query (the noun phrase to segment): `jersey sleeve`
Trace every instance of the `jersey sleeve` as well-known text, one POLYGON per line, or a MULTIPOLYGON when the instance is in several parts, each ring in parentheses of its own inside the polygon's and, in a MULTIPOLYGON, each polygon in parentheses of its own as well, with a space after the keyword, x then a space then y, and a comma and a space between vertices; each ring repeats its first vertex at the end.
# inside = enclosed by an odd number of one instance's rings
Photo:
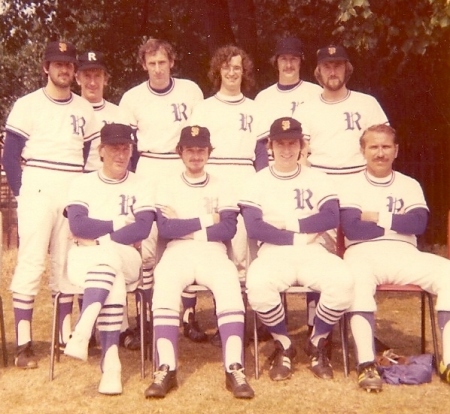
POLYGON ((131 91, 127 91, 129 92, 125 92, 120 101, 119 106, 122 111, 123 115, 123 116, 126 121, 133 129, 137 129, 137 120, 134 114, 132 103, 131 91))

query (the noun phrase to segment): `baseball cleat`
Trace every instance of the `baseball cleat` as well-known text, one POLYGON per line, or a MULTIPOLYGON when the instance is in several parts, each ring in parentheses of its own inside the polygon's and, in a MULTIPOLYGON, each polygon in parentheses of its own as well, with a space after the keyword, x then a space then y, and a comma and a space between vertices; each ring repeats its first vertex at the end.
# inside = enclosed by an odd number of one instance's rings
POLYGON ((184 332, 184 336, 194 342, 203 342, 207 341, 207 337, 206 333, 202 331, 198 324, 198 323, 195 319, 194 313, 190 312, 188 318, 188 323, 184 322, 183 324, 184 332))
POLYGON ((440 363, 439 369, 439 373, 440 379, 448 384, 450 384, 450 365, 449 363, 446 367, 442 360, 440 363))
POLYGON ((328 342, 326 338, 321 338, 319 342, 317 347, 309 340, 305 348, 305 353, 309 356, 310 360, 310 368, 313 373, 317 377, 321 379, 333 379, 333 370, 327 355, 329 351, 329 347, 327 343, 328 342))
POLYGON ((364 389, 369 392, 374 391, 379 393, 382 389, 382 381, 378 371, 373 361, 359 364, 357 368, 358 378, 358 384, 360 388, 364 389))
POLYGON ((131 350, 140 350, 141 345, 140 334, 139 329, 135 328, 136 329, 132 329, 128 328, 123 332, 120 333, 119 340, 119 345, 124 348, 131 350))
POLYGON ((99 393, 107 395, 117 395, 122 394, 122 390, 121 371, 119 370, 108 370, 103 372, 99 385, 98 390, 99 393))
POLYGON ((31 342, 27 342, 27 343, 17 347, 15 359, 15 366, 22 369, 33 369, 38 367, 38 363, 33 351, 31 342))
POLYGON ((291 364, 296 355, 296 349, 291 345, 286 351, 279 340, 274 341, 275 349, 268 359, 271 364, 269 371, 269 376, 272 380, 276 381, 280 381, 285 380, 290 378, 292 374, 291 364))
POLYGON ((230 372, 225 372, 226 378, 226 389, 232 392, 233 396, 237 398, 244 398, 249 399, 254 397, 254 392, 248 383, 246 379, 242 365, 238 363, 235 363, 229 366, 230 372))
POLYGON ((88 361, 88 353, 89 339, 86 339, 76 332, 73 332, 68 341, 65 347, 64 352, 65 355, 84 361, 88 361))
POLYGON ((176 370, 172 371, 169 371, 169 366, 165 364, 160 366, 154 374, 154 380, 152 384, 145 390, 144 394, 146 398, 164 398, 170 390, 177 387, 176 370))

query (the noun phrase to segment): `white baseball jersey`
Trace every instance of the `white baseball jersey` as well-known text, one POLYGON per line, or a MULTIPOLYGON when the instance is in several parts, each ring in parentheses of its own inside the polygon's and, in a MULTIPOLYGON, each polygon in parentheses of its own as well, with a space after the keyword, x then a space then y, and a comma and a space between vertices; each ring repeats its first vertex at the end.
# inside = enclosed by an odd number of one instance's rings
POLYGON ((337 196, 334 192, 329 178, 324 174, 304 166, 299 166, 297 171, 289 175, 277 173, 272 166, 259 171, 247 184, 245 195, 239 202, 246 224, 248 233, 258 240, 263 242, 258 252, 258 256, 250 265, 247 275, 248 298, 253 309, 260 312, 266 312, 279 303, 279 292, 286 290, 289 286, 298 283, 322 293, 322 304, 330 309, 345 309, 350 304, 353 282, 342 260, 337 256, 327 251, 318 240, 308 243, 305 239, 297 244, 295 238, 300 233, 316 233, 327 230, 338 221, 333 219, 328 226, 324 225, 334 209, 337 215, 337 196), (302 231, 303 227, 309 226, 310 231, 302 231), (333 277, 328 273, 333 268, 333 277), (262 213, 262 223, 258 217, 262 213), (320 216, 323 210, 325 216, 320 216))
POLYGON ((26 167, 30 166, 55 170, 80 172, 83 168, 83 145, 85 141, 98 137, 101 126, 95 122, 93 109, 89 103, 78 95, 72 93, 69 100, 61 102, 53 99, 47 95, 44 87, 17 100, 7 120, 6 129, 25 138, 26 142, 21 156, 26 160, 26 167))
MULTIPOLYGON (((94 108, 95 117, 101 126, 103 126, 109 123, 117 123, 128 124, 124 114, 118 106, 103 99, 102 103, 98 104, 92 104, 93 110, 94 108)), ((99 155, 98 148, 100 144, 100 135, 93 137, 88 141, 90 146, 88 155, 85 166, 85 172, 89 172, 97 170, 102 167, 102 162, 99 155)))
MULTIPOLYGON (((103 221, 108 221, 123 217, 128 217, 124 223, 130 224, 134 222, 134 216, 138 213, 145 211, 155 211, 150 190, 144 181, 131 172, 127 172, 126 176, 120 181, 107 179, 100 170, 85 174, 74 180, 69 191, 69 206, 82 206, 88 210, 88 218, 103 221)), ((141 263, 141 257, 135 248, 126 244, 109 242, 91 246, 79 246, 73 245, 69 252, 68 259, 68 278, 76 286, 83 287, 87 273, 100 264, 109 266, 115 273, 114 282, 106 303, 111 304, 125 304, 126 290, 132 291, 136 286, 139 279, 139 270, 141 263)), ((88 226, 94 228, 102 224, 94 222, 88 226)))
POLYGON ((148 80, 124 93, 119 105, 124 112, 131 126, 137 129, 138 150, 142 152, 141 156, 154 156, 172 153, 173 157, 178 157, 174 152, 179 138, 181 129, 188 124, 188 120, 195 104, 203 99, 203 94, 198 85, 191 81, 184 79, 172 78, 173 83, 171 89, 164 93, 158 93, 151 89, 148 80))
MULTIPOLYGON (((231 97, 218 93, 213 96, 201 102, 194 108, 191 120, 191 124, 207 127, 211 135, 211 143, 214 149, 208 161, 208 171, 222 179, 227 185, 235 190, 237 200, 242 186, 255 172, 253 164, 255 159, 256 137, 255 128, 257 120, 257 107, 254 101, 242 95, 235 97, 231 97)), ((241 273, 245 267, 246 245, 246 237, 245 228, 241 219, 239 219, 237 232, 232 242, 235 263, 239 266, 241 273)))
POLYGON ((299 84, 290 89, 281 89, 278 83, 274 84, 259 92, 255 99, 258 106, 258 121, 256 133, 258 139, 266 138, 269 134, 270 127, 274 120, 284 117, 294 117, 294 115, 298 117, 303 108, 303 105, 314 97, 318 96, 322 92, 322 88, 316 84, 301 80, 299 84))
MULTIPOLYGON (((187 286, 195 282, 206 285, 212 290, 216 300, 218 313, 226 309, 243 309, 238 273, 236 268, 227 256, 225 244, 220 240, 229 240, 233 234, 226 235, 228 225, 222 221, 217 224, 208 223, 207 216, 213 213, 231 213, 230 223, 236 220, 235 216, 239 210, 236 201, 231 192, 224 187, 223 181, 209 174, 194 180, 178 174, 172 176, 166 180, 158 187, 156 195, 156 207, 169 206, 175 210, 180 221, 173 219, 171 226, 174 235, 173 240, 169 242, 161 260, 155 270, 155 288, 153 300, 153 309, 163 308, 172 309, 178 309, 182 290, 187 286), (183 239, 189 232, 190 218, 198 228, 198 218, 201 228, 195 231, 193 239, 183 239)), ((164 235, 164 231, 159 227, 160 233, 164 235)))
POLYGON ((419 251, 416 246, 416 237, 413 233, 414 229, 419 233, 423 231, 428 209, 419 183, 412 178, 395 171, 384 179, 374 178, 364 171, 353 176, 341 198, 342 224, 344 232, 351 240, 346 239, 347 250, 345 251, 344 258, 354 276, 355 283, 353 301, 349 311, 375 312, 376 308, 374 293, 378 284, 388 283, 401 285, 414 284, 437 296, 436 309, 448 311, 450 307, 450 261, 440 256, 419 251), (359 215, 361 211, 379 212, 378 223, 361 221, 359 215))
POLYGON ((365 129, 373 125, 388 123, 387 118, 381 107, 374 97, 359 92, 349 91, 348 95, 339 102, 327 102, 319 95, 306 103, 296 118, 301 122, 305 138, 309 143, 310 154, 308 160, 313 168, 317 168, 328 174, 348 174, 360 171, 364 169, 366 162, 360 151, 359 139, 365 129))
MULTIPOLYGON (((388 177, 381 179, 372 178, 366 170, 350 177, 346 187, 342 191, 340 195, 340 205, 341 209, 353 208, 362 211, 378 212, 380 215, 380 222, 386 222, 388 226, 392 221, 392 215, 397 214, 404 214, 416 208, 428 209, 420 184, 414 179, 399 172, 395 171, 388 177)), ((416 246, 417 243, 415 234, 410 234, 395 231, 388 227, 385 231, 383 235, 375 238, 370 237, 362 232, 359 240, 346 240, 346 247, 366 241, 390 240, 406 242, 416 246)))
POLYGON ((242 95, 238 97, 228 97, 218 93, 213 96, 197 104, 194 109, 190 123, 196 125, 207 127, 211 135, 211 143, 214 149, 213 153, 208 162, 209 165, 248 165, 253 166, 253 161, 255 157, 256 137, 255 128, 257 117, 257 107, 254 101, 242 95))
POLYGON ((145 210, 155 211, 152 199, 152 191, 147 185, 146 181, 141 179, 133 173, 128 171, 126 175, 121 181, 109 180, 102 175, 100 170, 77 177, 73 182, 69 191, 69 201, 68 205, 79 205, 88 209, 89 218, 101 220, 112 220, 119 217, 128 216, 131 223, 135 214, 145 210))
POLYGON ((6 126, 7 130, 24 138, 25 144, 21 155, 26 161, 23 169, 18 208, 19 235, 20 241, 17 264, 11 286, 13 292, 29 295, 37 295, 40 280, 45 267, 46 254, 50 246, 52 269, 50 281, 50 288, 56 292, 67 281, 66 272, 66 263, 69 232, 67 221, 61 214, 67 202, 67 193, 71 180, 83 171, 83 146, 85 141, 99 135, 100 125, 96 124, 92 107, 86 100, 72 93, 67 101, 57 101, 48 96, 44 87, 17 100, 8 118, 6 126))

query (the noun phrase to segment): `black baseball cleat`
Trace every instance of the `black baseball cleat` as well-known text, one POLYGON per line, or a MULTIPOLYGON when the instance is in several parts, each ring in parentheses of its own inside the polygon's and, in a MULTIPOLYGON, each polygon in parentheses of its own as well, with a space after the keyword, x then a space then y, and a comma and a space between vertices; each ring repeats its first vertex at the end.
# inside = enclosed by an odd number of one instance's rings
POLYGON ((184 336, 194 342, 204 342, 208 340, 206 333, 202 331, 198 324, 198 323, 195 319, 194 313, 190 312, 188 318, 188 322, 183 322, 183 324, 184 336))
POLYGON ((219 348, 222 347, 222 343, 220 333, 218 328, 216 331, 210 339, 210 343, 214 346, 219 348))
POLYGON ((22 369, 33 369, 38 367, 38 363, 33 350, 31 341, 17 347, 15 359, 15 366, 22 369))
POLYGON ((310 340, 308 340, 305 350, 310 359, 310 368, 316 377, 323 379, 333 379, 333 372, 332 367, 328 358, 327 354, 329 351, 326 337, 319 340, 318 347, 314 346, 310 340))
POLYGON ((169 366, 165 364, 159 367, 157 371, 155 371, 153 383, 145 390, 144 394, 146 398, 164 398, 170 390, 177 387, 177 383, 176 370, 172 371, 169 371, 169 366))
POLYGON ((378 371, 374 362, 370 361, 371 362, 366 362, 358 365, 357 369, 358 377, 358 384, 360 388, 364 389, 369 392, 373 391, 378 392, 382 391, 382 381, 378 371))
POLYGON ((120 333, 119 340, 119 345, 124 348, 131 350, 140 350, 141 345, 140 332, 138 328, 133 329, 127 328, 125 331, 120 333))
POLYGON ((272 380, 276 381, 280 381, 285 380, 290 378, 292 374, 292 369, 291 364, 296 355, 296 351, 292 344, 291 344, 289 348, 285 350, 282 345, 280 341, 276 340, 274 343, 275 349, 269 357, 269 361, 271 365, 269 371, 269 376, 272 380))
POLYGON ((242 398, 249 399, 254 397, 254 392, 248 383, 246 379, 242 365, 238 363, 235 363, 229 366, 230 372, 225 372, 226 378, 226 389, 232 392, 234 397, 238 398, 242 398))

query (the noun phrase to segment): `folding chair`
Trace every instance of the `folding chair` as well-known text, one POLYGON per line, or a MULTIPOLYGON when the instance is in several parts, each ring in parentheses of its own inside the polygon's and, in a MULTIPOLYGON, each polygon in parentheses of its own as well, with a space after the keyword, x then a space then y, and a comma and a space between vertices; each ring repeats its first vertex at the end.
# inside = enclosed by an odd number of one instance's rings
MULTIPOLYGON (((382 284, 377 286, 376 292, 386 292, 407 293, 420 294, 421 298, 421 352, 422 354, 426 352, 426 302, 428 301, 429 314, 432 336, 434 352, 434 357, 436 372, 439 373, 439 360, 440 362, 439 346, 434 309, 433 295, 425 291, 419 286, 410 284, 406 285, 382 284)), ((339 228, 337 240, 338 246, 338 252, 342 258, 345 251, 344 235, 341 228, 339 228)), ((348 315, 345 313, 344 322, 344 340, 346 343, 345 348, 348 353, 348 315)), ((448 222, 449 230, 450 228, 450 212, 449 210, 448 222)), ((448 243, 450 242, 450 229, 448 233, 448 243)), ((349 365, 349 357, 347 353, 346 362, 349 365)), ((346 369, 348 373, 350 369, 348 365, 346 369)), ((449 248, 449 258, 450 256, 450 246, 449 248)))
MULTIPOLYGON (((62 294, 81 294, 84 292, 79 288, 71 292, 59 292, 55 295, 53 309, 53 311, 51 345, 50 359, 49 380, 52 381, 54 377, 55 358, 58 363, 60 360, 59 333, 60 334, 58 327, 60 307, 61 303, 60 298, 62 294)), ((141 347, 140 351, 141 373, 141 379, 145 378, 145 361, 147 357, 147 350, 149 341, 147 339, 147 331, 151 331, 147 326, 147 317, 146 319, 147 310, 150 305, 146 303, 144 291, 139 285, 136 290, 128 291, 127 289, 127 293, 136 293, 139 305, 141 310, 140 315, 140 333, 141 347)), ((140 274, 140 279, 142 282, 142 267, 141 265, 140 274)))
MULTIPOLYGON (((6 338, 5 329, 4 315, 3 308, 3 301, 0 295, 0 330, 2 346, 1 345, 3 360, 3 364, 6 368, 8 362, 7 359, 6 338)), ((1 211, 0 214, 0 277, 2 273, 2 269, 3 239, 3 219, 1 211)))
MULTIPOLYGON (((376 292, 386 292, 405 293, 420 294, 421 298, 421 352, 422 354, 426 352, 426 306, 428 301, 428 305, 434 352, 434 359, 436 372, 439 373, 439 365, 440 357, 438 336, 436 326, 436 321, 434 309, 433 295, 425 291, 419 286, 410 284, 406 285, 382 284, 377 286, 376 292)), ((344 339, 346 343, 346 348, 348 353, 348 316, 346 313, 345 318, 345 328, 344 339)), ((349 358, 347 354, 346 360, 349 365, 349 358)), ((347 366, 347 371, 349 371, 351 367, 347 366)))
MULTIPOLYGON (((344 340, 347 338, 346 333, 346 325, 343 317, 341 318, 339 326, 340 328, 340 333, 342 348, 344 371, 345 378, 348 376, 348 351, 347 347, 348 341, 344 340)), ((255 373, 255 378, 259 380, 259 344, 257 332, 257 316, 256 312, 252 312, 254 316, 253 321, 254 355, 255 373)), ((287 323, 287 315, 288 311, 286 294, 301 294, 310 292, 314 292, 314 290, 308 288, 300 285, 293 285, 281 293, 282 301, 285 308, 286 318, 287 323)), ((258 248, 257 241, 253 239, 248 239, 247 248, 247 267, 256 257, 258 248)))

